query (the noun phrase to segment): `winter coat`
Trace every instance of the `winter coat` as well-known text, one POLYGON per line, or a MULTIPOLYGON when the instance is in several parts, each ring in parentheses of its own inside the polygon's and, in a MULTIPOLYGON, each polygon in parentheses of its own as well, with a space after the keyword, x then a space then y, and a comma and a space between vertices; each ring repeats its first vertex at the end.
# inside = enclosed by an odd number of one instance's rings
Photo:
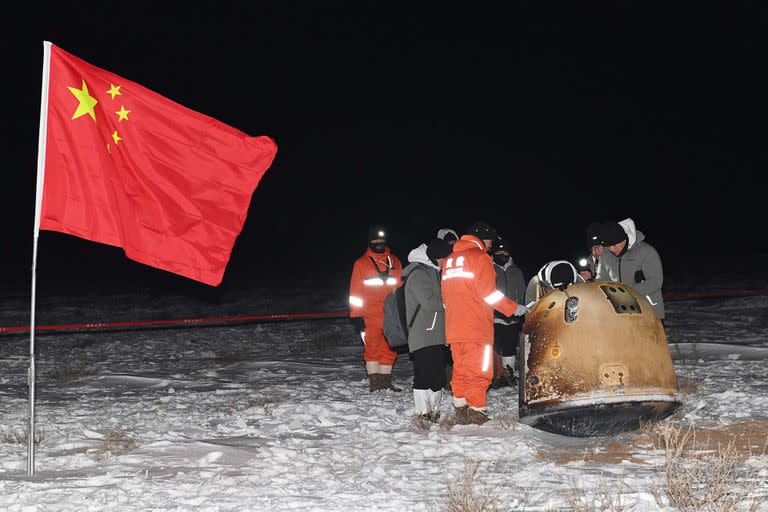
POLYGON ((465 342, 488 343, 494 339, 493 324, 493 309, 499 310, 507 316, 511 316, 519 305, 496 289, 496 277, 491 258, 486 252, 483 242, 475 236, 463 235, 453 247, 453 251, 445 261, 442 268, 442 296, 446 311, 446 338, 448 344, 465 342))
POLYGON ((349 302, 350 306, 350 317, 377 317, 383 320, 383 304, 387 295, 395 290, 399 286, 402 269, 399 259, 390 253, 388 246, 383 253, 379 254, 368 248, 364 254, 355 261, 350 282, 349 302))
POLYGON ((402 272, 403 280, 407 277, 404 293, 406 309, 406 317, 408 322, 413 322, 408 332, 408 343, 410 352, 432 345, 445 345, 445 312, 441 294, 439 269, 426 255, 427 244, 423 244, 411 251, 408 257, 409 264, 402 272))
MULTIPOLYGON (((493 263, 494 268, 496 275, 496 289, 503 293, 507 297, 520 304, 524 299, 526 288, 525 281, 521 270, 510 257, 503 267, 493 263)), ((494 311, 494 323, 509 325, 521 322, 523 318, 514 316, 508 317, 498 311, 494 311)))
POLYGON ((662 295, 663 271, 660 258, 654 247, 644 241, 645 237, 643 233, 635 228, 634 220, 628 218, 619 223, 627 234, 628 238, 627 250, 619 258, 606 249, 601 256, 601 269, 594 281, 612 281, 624 283, 632 287, 641 295, 645 297, 654 308, 660 319, 665 319, 665 310, 662 295))

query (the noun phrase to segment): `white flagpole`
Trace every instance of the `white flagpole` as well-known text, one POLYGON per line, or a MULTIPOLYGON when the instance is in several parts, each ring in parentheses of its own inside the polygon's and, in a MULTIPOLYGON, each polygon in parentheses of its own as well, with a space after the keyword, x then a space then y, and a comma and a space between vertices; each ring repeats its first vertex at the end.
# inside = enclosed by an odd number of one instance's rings
POLYGON ((36 298, 36 269, 40 220, 42 203, 46 153, 46 147, 50 72, 51 42, 44 41, 44 54, 42 76, 41 102, 38 149, 35 214, 33 236, 33 247, 31 289, 30 351, 30 355, 28 375, 29 399, 28 459, 27 464, 28 475, 34 475, 35 463, 35 336, 36 324, 35 320, 36 298))

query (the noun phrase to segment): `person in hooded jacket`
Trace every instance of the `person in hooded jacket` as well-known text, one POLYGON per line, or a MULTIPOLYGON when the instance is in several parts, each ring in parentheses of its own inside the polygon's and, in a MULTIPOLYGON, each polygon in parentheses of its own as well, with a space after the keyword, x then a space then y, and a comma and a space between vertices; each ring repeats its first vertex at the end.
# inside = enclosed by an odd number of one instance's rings
POLYGON ((360 335, 364 346, 363 357, 369 378, 369 391, 385 390, 402 391, 392 385, 391 372, 397 356, 396 350, 391 349, 383 333, 384 299, 400 285, 402 267, 398 258, 392 254, 387 244, 386 229, 373 225, 369 230, 368 247, 363 255, 355 261, 350 282, 349 302, 350 306, 350 320, 360 335))
POLYGON ((525 296, 525 304, 528 309, 532 308, 538 300, 552 290, 559 288, 563 289, 568 286, 575 283, 585 283, 584 279, 579 275, 572 263, 564 260, 554 260, 544 265, 535 276, 532 277, 527 286, 525 296))
POLYGON ((442 296, 446 311, 446 340, 450 347, 454 363, 451 386, 457 423, 464 424, 470 423, 482 424, 489 420, 486 410, 487 392, 493 373, 492 363, 493 340, 493 310, 499 310, 506 316, 527 314, 527 309, 509 298, 496 288, 496 277, 491 259, 487 252, 496 236, 495 229, 483 222, 477 222, 470 227, 454 246, 452 252, 442 265, 442 296))
MULTIPOLYGON (((495 309, 494 314, 494 347, 501 360, 501 373, 492 379, 491 388, 497 388, 507 386, 514 386, 516 382, 515 357, 520 333, 524 320, 524 316, 507 316, 495 309)), ((506 296, 518 303, 523 303, 526 289, 526 283, 521 270, 514 262, 510 255, 510 243, 505 239, 498 237, 493 243, 491 249, 492 258, 496 275, 496 288, 506 296)))
POLYGON ((635 223, 630 217, 620 222, 606 222, 601 229, 602 243, 607 250, 602 253, 602 267, 595 280, 600 281, 612 281, 621 282, 629 285, 646 298, 664 324, 665 310, 662 294, 663 272, 661 260, 659 255, 655 248, 645 241, 645 235, 635 227, 635 223))
POLYGON ((445 259, 451 252, 451 247, 444 239, 436 238, 427 244, 423 244, 411 251, 408 256, 409 265, 405 267, 402 274, 405 284, 404 293, 407 319, 409 324, 408 341, 409 350, 413 359, 414 376, 413 389, 415 413, 435 423, 439 417, 439 406, 443 388, 445 384, 445 357, 446 353, 445 324, 445 312, 441 294, 440 277, 440 267, 445 259))

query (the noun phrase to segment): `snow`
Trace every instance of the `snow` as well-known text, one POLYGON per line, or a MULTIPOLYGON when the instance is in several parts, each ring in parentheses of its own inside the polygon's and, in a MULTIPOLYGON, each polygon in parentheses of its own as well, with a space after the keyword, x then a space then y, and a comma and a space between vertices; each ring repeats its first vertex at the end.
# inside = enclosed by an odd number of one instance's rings
MULTIPOLYGON (((366 510, 440 510, 469 463, 476 461, 476 489, 491 489, 501 509, 554 510, 568 508, 568 495, 594 500, 601 486, 616 491, 625 511, 658 510, 652 491, 660 484, 664 454, 634 434, 594 439, 570 438, 542 432, 517 422, 517 390, 508 388, 489 391, 489 407, 494 420, 483 426, 420 429, 412 424, 411 362, 402 354, 394 368, 394 382, 405 391, 369 393, 358 339, 345 319, 209 327, 44 334, 37 335, 38 428, 43 438, 37 449, 36 476, 26 476, 26 446, 9 439, 24 430, 27 414, 27 336, 12 334, 0 336, 0 507, 7 511, 133 510, 194 511, 299 510, 305 511, 366 510), (69 381, 63 371, 80 373, 69 381)), ((765 443, 768 420, 768 297, 744 297, 735 299, 668 302, 670 348, 677 374, 696 383, 696 390, 686 392, 682 423, 717 429, 754 425, 765 443)), ((39 324, 75 321, 106 321, 298 311, 343 310, 344 294, 302 289, 281 296, 269 289, 246 297, 210 304, 185 297, 118 296, 109 298, 49 298, 39 306, 39 324)), ((753 468, 759 496, 768 494, 768 458, 758 451, 743 458, 740 468, 753 468)), ((0 325, 24 325, 28 305, 22 298, 2 302, 0 325)), ((453 415, 447 392, 440 407, 443 418, 453 415)))

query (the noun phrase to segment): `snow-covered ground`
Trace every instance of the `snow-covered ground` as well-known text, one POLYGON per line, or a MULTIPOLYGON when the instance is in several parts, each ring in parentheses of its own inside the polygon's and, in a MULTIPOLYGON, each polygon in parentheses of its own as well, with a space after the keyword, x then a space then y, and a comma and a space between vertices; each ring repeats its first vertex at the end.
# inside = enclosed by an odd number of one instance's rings
MULTIPOLYGON (((626 510, 659 510, 653 491, 664 488, 665 451, 655 448, 651 433, 632 433, 610 438, 574 439, 541 432, 517 422, 517 397, 515 389, 490 390, 489 407, 495 419, 484 426, 433 426, 425 430, 412 422, 411 363, 405 355, 397 361, 394 381, 405 391, 368 393, 359 342, 345 319, 252 325, 47 334, 37 336, 39 442, 35 477, 26 477, 26 446, 14 441, 24 431, 27 414, 27 336, 0 334, 0 509, 9 511, 86 510, 318 510, 442 510, 451 494, 468 494, 458 484, 475 464, 474 492, 497 499, 498 510, 562 510, 576 503, 595 508, 595 500, 610 494, 626 510)), ((736 437, 739 453, 738 470, 755 497, 768 496, 768 458, 764 453, 768 420, 768 296, 728 299, 668 303, 670 348, 686 399, 683 415, 668 423, 696 426, 698 435, 724 441, 736 437)), ((344 293, 300 290, 279 297, 268 289, 248 297, 212 305, 170 295, 161 298, 128 296, 41 301, 39 323, 191 317, 313 310, 344 310, 344 293)), ((22 325, 28 320, 25 299, 5 299, 0 310, 0 325, 22 325)), ((443 397, 442 416, 451 417, 450 397, 443 397)))

